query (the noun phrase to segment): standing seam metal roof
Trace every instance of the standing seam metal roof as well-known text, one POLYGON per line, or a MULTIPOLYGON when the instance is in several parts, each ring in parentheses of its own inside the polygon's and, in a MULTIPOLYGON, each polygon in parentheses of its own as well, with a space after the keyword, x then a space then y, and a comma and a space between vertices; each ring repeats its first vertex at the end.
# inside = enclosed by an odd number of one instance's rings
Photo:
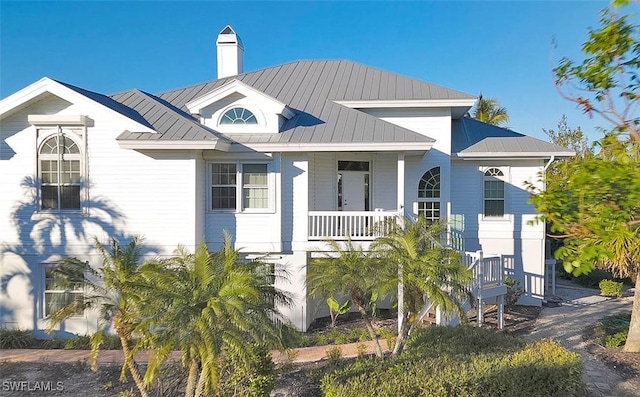
MULTIPOLYGON (((297 61, 251 72, 199 84, 158 94, 158 97, 186 113, 186 104, 195 99, 235 79, 240 81, 286 104, 298 114, 284 123, 281 133, 270 136, 267 142, 316 143, 335 143, 352 142, 352 137, 357 136, 364 142, 433 142, 433 139, 333 102, 345 100, 410 100, 449 99, 473 99, 473 96, 390 72, 345 60, 326 60, 322 61, 297 61)), ((233 134, 233 139, 243 142, 264 141, 264 137, 254 137, 242 134, 233 134)))

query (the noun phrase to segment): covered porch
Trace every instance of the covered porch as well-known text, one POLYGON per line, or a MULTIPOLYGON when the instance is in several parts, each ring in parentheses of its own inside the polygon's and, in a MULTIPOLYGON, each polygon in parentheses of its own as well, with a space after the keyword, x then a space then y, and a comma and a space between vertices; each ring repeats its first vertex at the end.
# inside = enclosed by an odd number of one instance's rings
POLYGON ((405 152, 347 153, 317 153, 309 155, 309 204, 307 214, 307 241, 318 241, 330 239, 339 240, 370 241, 386 233, 405 211, 405 152))

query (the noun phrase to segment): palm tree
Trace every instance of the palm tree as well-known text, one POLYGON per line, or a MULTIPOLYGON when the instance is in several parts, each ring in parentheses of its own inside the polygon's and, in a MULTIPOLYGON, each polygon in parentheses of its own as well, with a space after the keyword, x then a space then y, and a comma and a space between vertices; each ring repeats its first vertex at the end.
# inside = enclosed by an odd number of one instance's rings
POLYGON ((355 246, 349 239, 345 243, 344 249, 338 242, 329 239, 328 243, 333 253, 320 258, 313 258, 309 263, 307 271, 307 286, 310 295, 315 297, 336 294, 348 296, 360 314, 372 339, 376 344, 376 353, 378 357, 383 357, 383 353, 369 314, 367 309, 373 295, 383 297, 393 290, 395 286, 389 283, 392 278, 388 276, 389 268, 384 266, 377 258, 364 252, 361 246, 355 246))
POLYGON ((280 277, 269 264, 256 261, 241 261, 238 251, 233 249, 230 236, 225 233, 223 248, 212 254, 202 242, 193 254, 179 247, 175 256, 167 260, 148 263, 141 272, 151 286, 147 291, 153 291, 154 296, 145 299, 143 328, 147 330, 143 344, 153 349, 145 377, 145 384, 151 384, 158 368, 172 350, 182 350, 182 363, 188 368, 186 397, 199 396, 205 393, 215 392, 220 380, 220 369, 226 353, 239 357, 241 363, 248 366, 255 357, 252 342, 273 347, 282 347, 284 323, 275 306, 290 303, 290 297, 274 287, 275 278, 280 277))
POLYGON ((86 292, 83 300, 76 300, 57 310, 48 317, 47 331, 51 333, 52 329, 77 313, 89 309, 97 309, 100 313, 98 329, 91 337, 91 362, 95 370, 98 349, 108 328, 112 325, 120 340, 124 355, 124 361, 120 377, 124 379, 126 369, 130 373, 141 395, 146 397, 147 393, 138 366, 134 360, 132 351, 129 347, 135 330, 139 323, 136 301, 136 297, 139 285, 137 281, 141 256, 139 238, 134 238, 124 247, 117 240, 111 239, 109 249, 96 239, 94 241, 102 260, 102 267, 95 269, 75 257, 62 259, 52 271, 57 280, 61 283, 60 288, 65 288, 65 284, 70 285, 84 282, 86 292))
POLYGON ((494 125, 499 126, 509 121, 509 117, 505 107, 501 107, 498 101, 494 98, 484 98, 481 94, 477 103, 471 114, 471 117, 483 122, 494 125))
POLYGON ((470 297, 467 286, 473 274, 460 260, 460 254, 454 250, 444 247, 439 243, 444 231, 441 223, 429 223, 423 216, 414 221, 403 219, 386 235, 377 239, 371 247, 381 259, 397 270, 393 273, 397 283, 402 283, 404 294, 398 300, 402 300, 404 310, 401 328, 392 355, 397 355, 401 353, 407 338, 432 307, 437 307, 445 314, 456 313, 462 316, 461 302, 470 297))

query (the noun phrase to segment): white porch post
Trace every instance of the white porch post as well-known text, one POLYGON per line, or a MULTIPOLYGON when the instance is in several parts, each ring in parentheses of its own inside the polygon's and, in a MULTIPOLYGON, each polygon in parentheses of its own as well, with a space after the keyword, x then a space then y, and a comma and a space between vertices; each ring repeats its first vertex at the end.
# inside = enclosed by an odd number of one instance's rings
MULTIPOLYGON (((398 153, 397 168, 397 210, 401 217, 404 215, 404 204, 405 172, 405 157, 403 152, 398 153)), ((403 289, 404 290, 403 286, 402 269, 399 267, 398 302, 398 335, 401 331, 404 314, 403 289)), ((398 221, 402 222, 403 218, 398 221)))
POLYGON ((498 319, 497 318, 498 323, 498 329, 502 330, 504 327, 504 295, 500 295, 498 298, 498 311, 497 313, 498 319))

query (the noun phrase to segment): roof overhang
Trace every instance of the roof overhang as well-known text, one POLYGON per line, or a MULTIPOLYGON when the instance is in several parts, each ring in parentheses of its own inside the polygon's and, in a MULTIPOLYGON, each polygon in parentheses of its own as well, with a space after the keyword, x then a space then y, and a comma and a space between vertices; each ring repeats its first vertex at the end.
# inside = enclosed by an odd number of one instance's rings
POLYGON ((120 148, 127 149, 153 149, 166 150, 185 149, 206 150, 204 149, 223 151, 228 151, 230 147, 230 144, 221 140, 197 140, 193 141, 181 140, 139 140, 135 139, 129 140, 119 139, 117 141, 120 148))
POLYGON ((64 115, 66 114, 58 115, 51 115, 30 114, 28 117, 28 121, 31 125, 36 126, 52 126, 57 125, 74 126, 88 126, 91 119, 84 115, 64 115))
POLYGON ((429 99, 407 100, 345 100, 333 101, 336 103, 354 109, 377 108, 451 108, 451 113, 453 118, 458 118, 463 116, 475 103, 478 98, 468 98, 466 99, 429 99))
POLYGON ((230 152, 251 150, 259 152, 351 152, 355 151, 362 152, 403 152, 409 155, 422 155, 432 148, 434 142, 351 142, 346 143, 302 143, 298 144, 294 143, 239 143, 232 146, 230 152))
POLYGON ((45 94, 50 94, 58 97, 75 104, 82 101, 85 101, 104 109, 112 116, 128 123, 130 127, 142 132, 156 133, 152 129, 139 123, 112 109, 54 80, 44 76, 43 78, 35 82, 0 101, 0 118, 10 115, 29 105, 31 101, 35 100, 45 94))
POLYGON ((295 114, 287 105, 268 95, 236 79, 235 79, 189 102, 185 105, 191 114, 200 114, 202 109, 225 98, 231 94, 238 93, 246 97, 260 97, 264 103, 269 104, 269 111, 281 115, 287 119, 292 118, 295 114))
POLYGON ((575 156, 575 152, 568 151, 566 152, 547 152, 543 153, 537 152, 520 152, 516 153, 512 152, 483 152, 459 153, 453 154, 454 159, 471 160, 490 160, 501 159, 501 160, 508 159, 516 160, 535 159, 548 159, 552 157, 557 159, 564 158, 569 158, 575 156))

